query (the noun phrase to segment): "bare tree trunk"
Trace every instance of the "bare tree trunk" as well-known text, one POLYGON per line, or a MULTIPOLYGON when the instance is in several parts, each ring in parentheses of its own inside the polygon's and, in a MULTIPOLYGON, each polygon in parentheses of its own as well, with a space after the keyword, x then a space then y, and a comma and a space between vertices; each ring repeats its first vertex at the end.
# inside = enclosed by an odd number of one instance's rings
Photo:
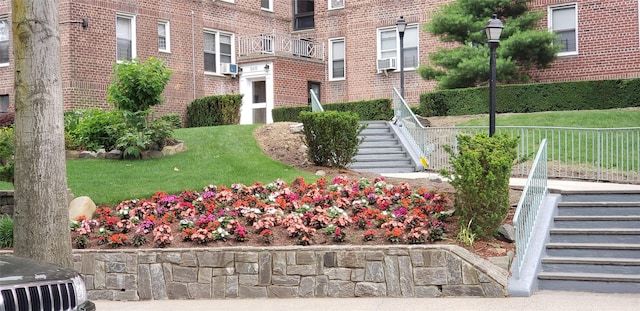
POLYGON ((15 170, 14 255, 31 258, 72 268, 70 229, 69 228, 64 140, 63 108, 58 7, 58 0, 12 0, 13 32, 13 43, 15 66, 15 170))

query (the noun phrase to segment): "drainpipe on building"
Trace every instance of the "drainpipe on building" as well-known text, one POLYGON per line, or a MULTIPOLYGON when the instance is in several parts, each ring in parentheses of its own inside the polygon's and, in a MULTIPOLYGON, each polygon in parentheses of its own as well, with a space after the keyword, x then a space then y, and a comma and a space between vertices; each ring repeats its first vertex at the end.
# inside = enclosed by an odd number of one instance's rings
POLYGON ((196 98, 196 85, 195 60, 195 43, 194 16, 194 12, 192 9, 191 14, 191 18, 192 38, 192 75, 193 95, 193 100, 197 99, 196 98))

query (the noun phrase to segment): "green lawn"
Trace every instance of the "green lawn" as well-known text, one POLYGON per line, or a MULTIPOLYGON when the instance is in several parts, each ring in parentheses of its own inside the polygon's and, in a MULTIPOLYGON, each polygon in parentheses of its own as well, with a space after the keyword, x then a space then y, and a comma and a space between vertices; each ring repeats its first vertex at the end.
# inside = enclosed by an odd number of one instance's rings
MULTIPOLYGON (((205 186, 211 184, 229 186, 234 183, 241 183, 249 185, 257 181, 265 183, 273 182, 280 178, 289 183, 299 176, 303 177, 306 181, 314 181, 318 178, 312 174, 296 170, 266 157, 258 146, 252 133, 259 126, 255 125, 239 125, 180 129, 175 131, 176 138, 185 141, 188 149, 184 152, 159 159, 143 160, 76 159, 67 161, 68 185, 76 197, 85 195, 91 197, 96 204, 115 204, 127 199, 151 197, 156 191, 164 191, 170 193, 178 193, 183 190, 200 190, 205 186)), ((12 188, 10 184, 2 184, 2 189, 12 188)))
MULTIPOLYGON (((594 110, 572 111, 547 112, 503 115, 496 114, 496 126, 538 126, 561 127, 594 128, 640 127, 640 110, 615 110, 594 110)), ((488 117, 482 117, 458 124, 456 126, 489 126, 489 121, 488 117)))

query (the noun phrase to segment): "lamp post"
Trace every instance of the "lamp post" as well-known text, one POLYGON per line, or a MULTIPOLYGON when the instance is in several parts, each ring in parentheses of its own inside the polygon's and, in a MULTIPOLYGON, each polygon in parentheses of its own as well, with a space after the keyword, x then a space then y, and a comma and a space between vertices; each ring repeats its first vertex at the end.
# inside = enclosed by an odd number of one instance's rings
POLYGON ((404 36, 407 24, 402 15, 397 21, 396 25, 399 34, 400 44, 400 59, 399 63, 400 69, 400 94, 403 99, 404 99, 404 55, 403 46, 404 36))
POLYGON ((493 14, 492 18, 488 22, 485 27, 487 37, 490 50, 490 84, 489 88, 490 96, 490 110, 489 133, 490 138, 495 132, 496 98, 496 82, 497 78, 496 67, 496 49, 499 45, 500 36, 503 29, 504 28, 502 22, 498 19, 496 14, 493 14))

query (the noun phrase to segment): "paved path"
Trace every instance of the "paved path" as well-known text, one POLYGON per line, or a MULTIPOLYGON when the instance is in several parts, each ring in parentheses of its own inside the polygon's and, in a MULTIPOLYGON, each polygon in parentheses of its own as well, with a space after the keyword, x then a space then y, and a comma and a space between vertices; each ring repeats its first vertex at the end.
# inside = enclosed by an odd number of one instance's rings
POLYGON ((492 311, 506 310, 511 311, 521 310, 582 311, 636 311, 640 310, 640 295, 616 294, 604 294, 573 292, 540 291, 527 298, 383 298, 326 298, 234 300, 164 300, 129 302, 95 301, 98 310, 122 310, 151 311, 180 310, 189 311, 212 310, 254 311, 277 310, 287 311, 300 310, 308 311, 347 310, 351 311, 362 310, 438 310, 453 311, 457 310, 492 311))

